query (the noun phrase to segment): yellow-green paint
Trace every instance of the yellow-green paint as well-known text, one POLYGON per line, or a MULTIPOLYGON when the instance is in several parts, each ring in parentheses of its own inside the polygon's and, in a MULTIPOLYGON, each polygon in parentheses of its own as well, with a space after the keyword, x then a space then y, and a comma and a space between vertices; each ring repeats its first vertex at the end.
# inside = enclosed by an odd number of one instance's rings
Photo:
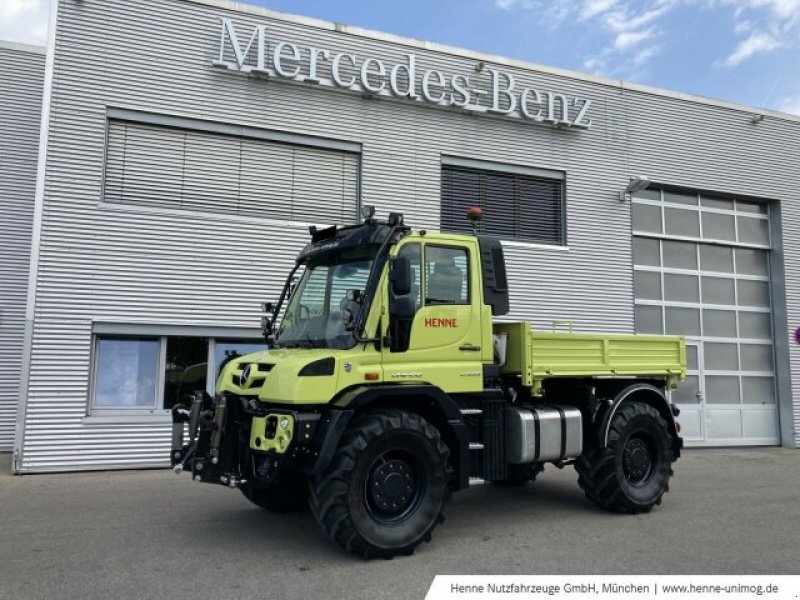
POLYGON ((632 376, 665 378, 670 386, 685 378, 686 370, 685 338, 677 336, 634 335, 614 334, 585 334, 566 332, 533 332, 528 322, 494 324, 494 330, 508 334, 508 342, 506 363, 501 370, 501 374, 520 374, 523 386, 534 388, 535 393, 540 390, 542 381, 554 377, 627 377, 632 376))
MULTIPOLYGON (((532 332, 528 322, 492 323, 490 307, 484 305, 478 242, 473 236, 431 233, 411 233, 391 249, 394 256, 407 244, 450 246, 466 249, 469 257, 469 304, 422 306, 417 312, 412 328, 410 348, 405 352, 391 352, 372 343, 359 344, 348 350, 294 348, 270 350, 238 358, 228 363, 219 377, 216 391, 256 397, 264 402, 293 405, 324 405, 348 390, 376 384, 423 384, 436 386, 447 393, 479 392, 483 390, 483 367, 493 362, 492 332, 508 332, 507 361, 500 373, 520 376, 520 383, 538 394, 545 379, 553 377, 660 377, 671 387, 685 377, 686 364, 685 341, 679 337, 640 335, 577 334, 566 331, 532 332), (299 377, 300 370, 309 363, 327 357, 335 358, 334 375, 299 377), (449 327, 426 326, 426 319, 456 319, 449 327), (246 365, 252 365, 250 378, 244 387, 236 383, 246 365), (464 351, 465 346, 480 350, 464 351), (252 383, 263 378, 263 384, 252 383)), ((384 338, 388 330, 388 268, 384 268, 366 324, 366 335, 384 338)))
POLYGON ((289 446, 293 437, 294 429, 294 419, 292 415, 272 413, 265 416, 253 418, 251 426, 250 443, 250 449, 258 451, 268 451, 272 450, 282 455, 289 446), (272 439, 268 439, 266 435, 267 420, 271 418, 275 418, 277 423, 275 435, 272 439))

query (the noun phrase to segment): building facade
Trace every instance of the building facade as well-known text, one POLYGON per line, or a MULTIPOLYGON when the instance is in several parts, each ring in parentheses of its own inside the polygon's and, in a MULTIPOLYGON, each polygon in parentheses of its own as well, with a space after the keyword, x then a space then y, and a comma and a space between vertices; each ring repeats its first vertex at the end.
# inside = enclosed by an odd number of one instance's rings
POLYGON ((21 360, 25 335, 25 315, 28 284, 41 113, 45 60, 45 48, 9 43, 0 43, 0 152, 0 206, 2 213, 0 220, 0 452, 12 451, 20 383, 21 360))
POLYGON ((794 334, 800 323, 800 118, 662 91, 216 0, 58 0, 45 81, 43 140, 34 220, 26 337, 14 449, 17 472, 167 466, 171 407, 188 389, 213 386, 214 377, 227 352, 259 348, 260 302, 275 298, 311 224, 355 223, 361 205, 374 205, 379 216, 400 210, 415 229, 466 229, 462 214, 472 203, 484 206, 486 231, 504 239, 511 289, 512 319, 528 319, 539 329, 567 319, 579 331, 674 333, 688 336, 690 377, 676 394, 684 434, 689 445, 800 445, 800 349, 794 334), (632 176, 648 177, 650 186, 631 195, 624 191, 632 176))

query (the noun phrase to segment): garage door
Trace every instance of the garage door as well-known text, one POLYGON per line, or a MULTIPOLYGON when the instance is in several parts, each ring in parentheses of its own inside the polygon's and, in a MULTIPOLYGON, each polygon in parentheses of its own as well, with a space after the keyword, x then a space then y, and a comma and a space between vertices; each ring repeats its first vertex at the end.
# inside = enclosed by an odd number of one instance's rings
POLYGON ((768 204, 655 189, 642 191, 633 201, 635 320, 637 333, 681 334, 687 336, 688 378, 672 395, 682 412, 679 418, 687 444, 712 446, 779 444, 779 435, 774 367, 774 352, 769 267, 770 237, 768 204))

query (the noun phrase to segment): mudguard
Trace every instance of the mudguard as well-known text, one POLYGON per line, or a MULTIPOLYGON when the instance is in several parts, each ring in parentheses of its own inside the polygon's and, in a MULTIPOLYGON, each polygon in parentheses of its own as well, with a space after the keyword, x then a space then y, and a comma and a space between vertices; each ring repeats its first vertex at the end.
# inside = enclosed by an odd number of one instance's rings
POLYGON ((678 408, 668 400, 661 389, 649 383, 635 383, 625 388, 616 395, 600 420, 598 431, 598 443, 600 447, 606 447, 608 443, 608 438, 611 421, 619 408, 625 400, 633 400, 647 404, 656 408, 665 420, 673 439, 673 453, 675 458, 680 457, 680 450, 683 445, 683 440, 679 436, 678 429, 675 418, 680 412, 678 408))
POLYGON ((336 418, 327 429, 321 442, 319 455, 314 463, 307 469, 307 474, 319 474, 328 466, 339 441, 351 419, 356 415, 372 407, 389 407, 405 409, 418 413, 432 421, 433 425, 439 428, 444 441, 450 446, 453 465, 456 471, 457 489, 467 488, 469 484, 469 431, 463 420, 458 404, 438 387, 427 385, 400 385, 387 385, 361 386, 347 390, 332 403, 339 409, 330 411, 336 418))

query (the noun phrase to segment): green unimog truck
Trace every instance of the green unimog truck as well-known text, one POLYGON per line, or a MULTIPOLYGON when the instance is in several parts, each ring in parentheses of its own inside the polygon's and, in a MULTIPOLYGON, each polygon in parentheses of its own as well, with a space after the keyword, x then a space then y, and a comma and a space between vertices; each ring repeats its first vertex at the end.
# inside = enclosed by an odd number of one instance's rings
POLYGON ((195 480, 238 488, 252 502, 270 511, 289 511, 308 505, 324 531, 343 549, 366 558, 411 554, 443 520, 443 508, 451 493, 481 482, 517 486, 533 480, 549 462, 559 467, 573 463, 586 498, 608 510, 640 514, 661 503, 682 444, 675 418, 679 412, 666 396, 686 374, 685 341, 679 337, 572 333, 571 324, 554 325, 553 331, 533 331, 527 322, 500 321, 509 311, 509 290, 501 241, 488 236, 412 231, 397 212, 380 222, 367 207, 361 225, 311 230, 311 241, 300 253, 277 302, 264 304, 267 350, 229 360, 218 377, 214 398, 200 390, 173 411, 172 461, 176 471, 189 470, 195 480))

